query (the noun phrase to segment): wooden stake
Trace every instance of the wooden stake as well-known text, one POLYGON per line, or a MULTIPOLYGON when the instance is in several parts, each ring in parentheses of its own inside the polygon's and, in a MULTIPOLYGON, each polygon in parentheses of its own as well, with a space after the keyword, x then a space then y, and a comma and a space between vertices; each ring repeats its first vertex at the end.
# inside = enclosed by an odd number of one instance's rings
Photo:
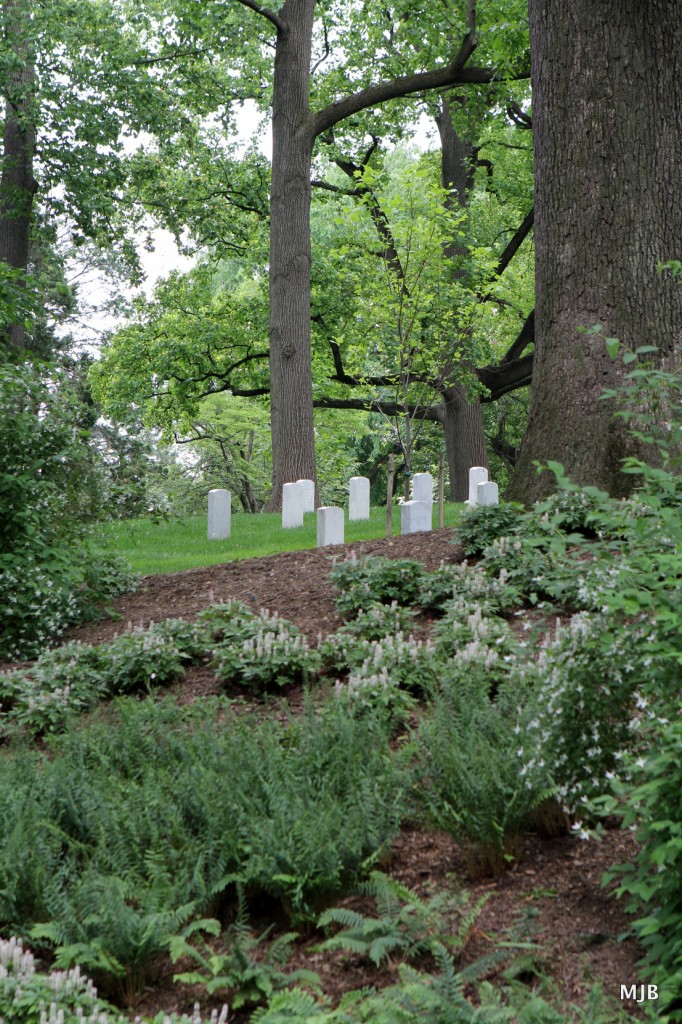
POLYGON ((386 538, 390 538, 392 531, 392 503, 393 493, 394 471, 394 455, 390 453, 388 464, 387 498, 386 515, 386 538))
POLYGON ((438 527, 443 529, 444 523, 444 494, 445 472, 445 457, 443 453, 441 453, 439 461, 439 493, 438 516, 438 527))

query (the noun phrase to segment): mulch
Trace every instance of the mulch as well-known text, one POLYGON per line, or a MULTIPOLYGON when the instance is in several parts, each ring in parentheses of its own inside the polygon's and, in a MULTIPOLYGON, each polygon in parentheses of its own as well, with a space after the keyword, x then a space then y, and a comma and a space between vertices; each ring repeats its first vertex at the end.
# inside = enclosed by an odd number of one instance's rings
MULTIPOLYGON (((595 980, 601 983, 605 993, 618 1003, 621 984, 639 982, 637 962, 642 953, 633 939, 625 937, 630 924, 621 904, 601 884, 603 873, 615 863, 630 862, 637 848, 632 834, 610 829, 600 842, 585 842, 570 834, 550 839, 532 833, 526 836, 522 860, 498 880, 468 881, 464 852, 444 833, 405 826, 382 869, 423 895, 454 886, 469 890, 473 902, 484 893, 489 897, 479 914, 458 957, 458 967, 476 961, 508 937, 510 927, 538 946, 534 967, 518 978, 531 992, 542 988, 539 972, 548 975, 557 987, 563 1004, 580 1003, 595 980)), ((333 564, 356 554, 415 559, 430 570, 463 560, 462 549, 453 544, 451 530, 444 529, 425 534, 362 542, 330 548, 284 553, 169 574, 143 577, 137 592, 119 598, 114 605, 118 618, 71 629, 64 639, 95 643, 107 642, 119 633, 173 617, 192 619, 209 604, 235 598, 276 613, 296 624, 313 643, 341 626, 329 577, 333 564)), ((326 994, 336 1001, 345 991, 366 986, 382 987, 398 980, 396 963, 378 969, 360 957, 338 951, 322 953, 312 949, 320 936, 303 936, 294 948, 290 968, 308 967, 320 974, 326 994)), ((169 961, 160 967, 156 983, 145 992, 134 1013, 154 1015, 160 1011, 188 1011, 201 992, 181 991, 172 981, 173 968, 169 961)), ((169 691, 181 704, 226 691, 207 664, 191 667, 184 678, 169 691)), ((272 705, 227 694, 262 715, 284 715, 301 707, 303 696, 298 687, 272 705)), ((374 906, 351 894, 342 901, 371 915, 374 906)), ((623 1008, 640 1018, 642 1008, 624 1001, 623 1008)), ((202 996, 203 1010, 220 1005, 219 997, 208 1001, 202 996)), ((249 1016, 235 1013, 229 1019, 239 1024, 249 1016)), ((288 926, 281 920, 272 936, 288 926)), ((528 611, 536 626, 538 613, 528 611)))
POLYGON ((106 642, 125 630, 143 627, 166 618, 180 617, 191 620, 209 604, 235 598, 279 614, 295 624, 313 641, 338 629, 342 622, 334 605, 329 576, 332 566, 355 555, 410 559, 420 562, 429 570, 436 570, 441 563, 455 563, 463 560, 462 549, 452 543, 452 529, 445 528, 426 533, 380 540, 364 541, 318 549, 288 552, 173 573, 143 577, 136 592, 122 597, 113 603, 114 610, 120 618, 73 628, 65 635, 65 639, 93 643, 106 642))

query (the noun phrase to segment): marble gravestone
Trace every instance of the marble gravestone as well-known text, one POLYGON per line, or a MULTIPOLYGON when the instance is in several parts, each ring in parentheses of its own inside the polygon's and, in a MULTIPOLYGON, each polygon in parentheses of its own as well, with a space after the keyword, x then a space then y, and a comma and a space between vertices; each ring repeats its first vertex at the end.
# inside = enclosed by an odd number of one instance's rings
POLYGON ((413 478, 412 485, 412 497, 414 501, 433 503, 433 476, 429 473, 416 473, 413 478))
POLYGON ((498 484, 491 481, 477 484, 477 495, 476 502, 477 506, 491 506, 499 504, 499 491, 498 484))
POLYGON ((488 482, 489 474, 487 468, 481 467, 472 467, 469 471, 469 496, 468 501, 464 503, 471 507, 475 507, 477 503, 477 488, 479 484, 488 482))
POLYGON ((327 506, 317 508, 317 547, 344 544, 344 512, 342 508, 327 506))
POLYGON ((370 519, 370 482, 368 478, 364 477, 351 477, 349 483, 349 521, 364 520, 370 519))
POLYGON ((282 494, 282 528, 287 529, 303 526, 304 514, 304 501, 305 497, 304 490, 299 482, 284 484, 282 494))
POLYGON ((425 531, 430 531, 432 527, 432 502, 428 502, 412 500, 401 504, 401 535, 425 531))
POLYGON ((231 493, 225 489, 211 489, 208 494, 208 540, 221 540, 230 538, 231 528, 231 493))
POLYGON ((306 479, 301 479, 296 482, 303 488, 303 508, 304 514, 315 511, 314 497, 315 493, 315 486, 314 481, 306 479))

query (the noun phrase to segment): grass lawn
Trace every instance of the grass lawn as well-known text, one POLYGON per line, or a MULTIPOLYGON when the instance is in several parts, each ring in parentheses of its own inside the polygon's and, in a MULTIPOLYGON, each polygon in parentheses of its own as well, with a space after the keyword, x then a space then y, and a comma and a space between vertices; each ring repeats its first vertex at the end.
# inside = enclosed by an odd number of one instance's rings
MULTIPOLYGON (((316 516, 312 513, 306 515, 304 527, 282 530, 280 514, 259 514, 233 513, 232 518, 232 535, 225 541, 207 541, 207 516, 197 516, 178 521, 153 523, 146 519, 118 521, 101 526, 100 538, 108 548, 123 556, 138 574, 165 573, 287 551, 314 548, 316 544, 316 516)), ((345 542, 382 538, 385 534, 385 508, 371 508, 371 521, 345 522, 345 542)), ((454 526, 458 521, 463 505, 445 503, 445 526, 454 526)), ((393 535, 400 533, 400 509, 396 506, 393 511, 393 535)), ((433 522, 437 527, 438 509, 434 503, 433 522)))

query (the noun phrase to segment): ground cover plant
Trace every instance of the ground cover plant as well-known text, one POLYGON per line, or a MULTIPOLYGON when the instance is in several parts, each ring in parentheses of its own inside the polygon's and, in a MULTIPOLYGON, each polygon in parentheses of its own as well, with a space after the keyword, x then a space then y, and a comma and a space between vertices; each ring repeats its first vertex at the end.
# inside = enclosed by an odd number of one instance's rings
MULTIPOLYGON (((521 938, 498 931, 482 959, 471 952, 478 925, 459 942, 457 921, 437 917, 446 885, 426 896, 391 878, 391 852, 411 830, 454 843, 460 886, 492 885, 504 873, 517 885, 542 830, 572 849, 618 817, 640 831, 629 869, 612 874, 637 915, 633 924, 646 957, 641 976, 659 985, 665 1020, 677 1020, 679 916, 673 882, 679 829, 675 765, 679 744, 680 532, 675 464, 655 468, 637 464, 642 485, 634 501, 616 502, 597 492, 578 493, 554 466, 560 493, 532 510, 495 517, 486 509, 464 513, 462 529, 475 562, 426 567, 413 559, 352 558, 327 569, 343 624, 319 639, 249 600, 208 606, 197 622, 170 621, 99 647, 72 644, 1 680, 5 722, 14 722, 0 761, 0 817, 8 825, 0 840, 0 928, 26 938, 58 967, 82 964, 109 998, 132 1003, 158 978, 171 952, 190 958, 174 970, 208 1010, 225 993, 242 1020, 425 1021, 621 1020, 614 977, 605 999, 594 986, 578 1007, 538 980, 548 971, 530 923, 521 938), (185 670, 208 672, 231 696, 194 698, 191 705, 156 699, 159 687, 178 686, 185 670), (364 981, 384 971, 381 991, 333 989, 321 970, 325 957, 349 958, 364 981), (56 702, 73 685, 74 711, 57 718, 35 700, 52 682, 56 702), (46 737, 41 747, 26 741, 30 731, 46 737), (280 689, 296 698, 289 709, 278 695, 280 689), (487 981, 474 967, 487 956, 487 981)), ((524 900, 551 900, 549 885, 524 900)), ((480 904, 482 921, 494 898, 480 904)))
MULTIPOLYGON (((321 702, 328 725, 320 729, 319 712, 310 711, 309 728, 295 722, 273 729, 271 723, 233 728, 228 701, 187 710, 121 697, 100 726, 96 719, 84 729, 70 719, 63 737, 53 740, 49 758, 17 748, 16 774, 5 778, 3 818, 13 822, 4 853, 5 930, 33 928, 33 942, 55 948, 58 964, 83 963, 114 998, 131 1000, 155 974, 174 941, 218 909, 222 921, 239 888, 253 901, 258 893, 277 902, 294 922, 313 922, 319 909, 381 857, 406 814, 433 815, 438 798, 450 817, 448 824, 467 849, 471 836, 481 849, 490 838, 465 824, 481 793, 467 799, 464 785, 456 786, 457 800, 437 786, 447 759, 427 771, 406 745, 393 756, 388 742, 397 720, 404 727, 416 694, 427 701, 422 737, 457 691, 457 654, 472 643, 465 619, 460 643, 438 652, 433 645, 401 636, 402 613, 387 603, 385 622, 389 632, 377 641, 345 633, 365 657, 339 684, 350 693, 379 657, 392 675, 382 700, 350 700, 363 711, 350 713, 337 686, 333 699, 321 702), (248 796, 248 813, 233 802, 238 793, 248 796), (405 651, 405 676, 393 652, 405 651), (42 797, 27 801, 27 786, 42 797), (43 833, 44 822, 53 820, 55 828, 43 833), (97 833, 118 836, 115 845, 97 833), (355 812, 347 798, 358 793, 355 812)), ((237 648, 275 618, 235 602, 211 607, 197 624, 170 621, 153 633, 169 642, 182 665, 222 646, 237 648)), ((272 1013, 305 995, 277 996, 268 986, 283 983, 277 971, 251 965, 250 956, 213 948, 203 958, 217 970, 199 969, 207 985, 224 976, 259 998, 270 999, 272 1013)), ((418 972, 411 977, 412 996, 398 986, 392 996, 348 999, 345 1020, 373 1019, 372 1014, 400 1015, 408 1005, 424 1015, 442 1012, 425 997, 433 981, 418 972)), ((496 842, 502 834, 502 867, 513 848, 505 841, 519 826, 503 821, 492 826, 496 842)), ((491 731, 492 755, 507 756, 518 738, 508 731, 498 750, 491 731)), ((492 608, 494 639, 508 638, 508 622, 492 608)), ((471 993, 464 976, 458 984, 460 1012, 469 1013, 471 993)), ((451 620, 454 595, 445 603, 439 629, 451 620)), ((463 769, 476 772, 475 747, 473 742, 463 769)), ((319 995, 311 997, 319 1013, 334 1013, 319 995)), ((524 792, 526 812, 537 802, 537 794, 524 792)), ((471 671, 476 659, 462 659, 459 671, 471 671)), ((469 723, 468 735, 473 739, 483 727, 469 723)), ((488 695, 491 716, 503 714, 488 695)), ((453 572, 453 589, 468 576, 453 572)), ((490 578, 491 592, 500 587, 499 579, 490 578)), ((106 660, 105 648, 91 648, 106 660)))
POLYGON ((50 757, 33 751, 0 764, 0 802, 3 820, 0 927, 32 929, 34 938, 54 943, 59 967, 81 962, 128 998, 138 991, 159 955, 192 916, 205 911, 238 880, 252 894, 261 893, 280 903, 293 921, 307 918, 370 858, 379 854, 400 825, 403 781, 389 754, 380 723, 351 720, 331 704, 321 718, 312 713, 288 726, 239 720, 228 731, 217 722, 218 703, 187 711, 172 704, 123 702, 110 711, 108 720, 67 731, 52 747, 50 757))

